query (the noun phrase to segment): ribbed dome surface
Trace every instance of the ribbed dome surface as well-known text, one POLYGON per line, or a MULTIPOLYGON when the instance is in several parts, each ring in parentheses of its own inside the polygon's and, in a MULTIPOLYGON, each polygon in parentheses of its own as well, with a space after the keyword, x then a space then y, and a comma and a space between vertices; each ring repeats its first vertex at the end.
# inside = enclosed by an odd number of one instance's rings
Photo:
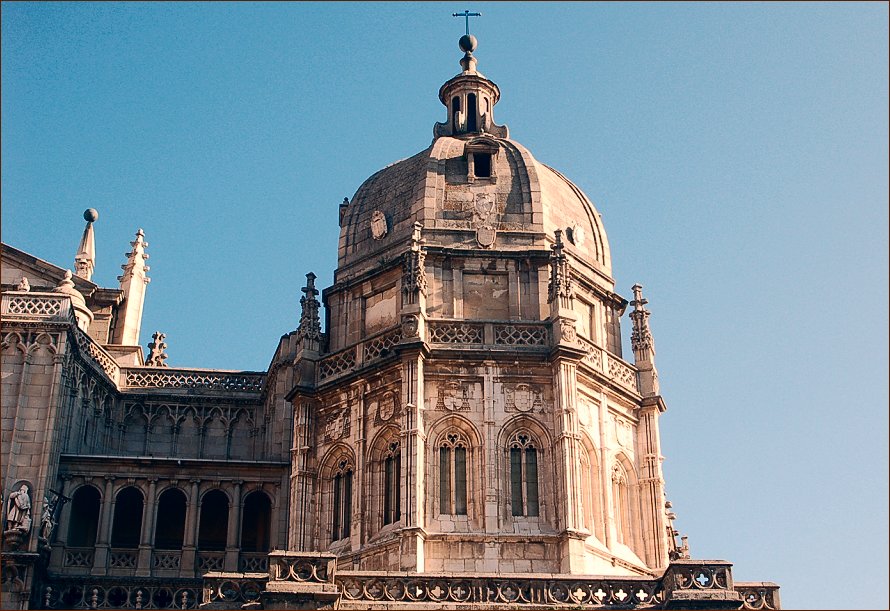
POLYGON ((423 224, 423 237, 428 245, 466 249, 508 250, 545 248, 553 242, 555 230, 562 230, 570 252, 607 276, 611 277, 611 262, 607 238, 597 211, 581 190, 560 173, 537 161, 525 147, 515 141, 486 134, 481 136, 439 137, 425 150, 409 158, 396 162, 374 174, 361 185, 348 205, 341 228, 337 275, 360 273, 371 263, 403 249, 416 221, 423 224), (468 150, 482 146, 492 153, 492 177, 469 179, 468 150), (478 241, 477 231, 484 226, 493 228, 495 236, 491 245, 478 241), (376 236, 371 223, 375 218, 377 223, 376 236), (381 226, 381 214, 387 224, 381 226))

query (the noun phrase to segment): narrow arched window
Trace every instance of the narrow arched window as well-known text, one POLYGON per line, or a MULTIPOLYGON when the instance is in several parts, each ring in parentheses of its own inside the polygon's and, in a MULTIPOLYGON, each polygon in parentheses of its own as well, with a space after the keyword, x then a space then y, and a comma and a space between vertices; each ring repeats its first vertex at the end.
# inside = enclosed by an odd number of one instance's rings
POLYGON ((538 461, 537 450, 528 433, 517 433, 511 440, 509 449, 510 457, 511 502, 512 516, 539 516, 538 475, 538 461))
POLYGON ((452 100, 452 129, 453 133, 457 133, 460 127, 459 122, 459 116, 461 108, 460 99, 457 95, 452 100))
POLYGON ((337 471, 332 481, 333 489, 332 516, 332 542, 347 538, 350 534, 352 498, 352 488, 353 468, 347 460, 340 460, 337 466, 337 471))
POLYGON ((70 514, 70 521, 68 527, 67 545, 74 548, 81 547, 91 547, 95 544, 99 521, 101 501, 101 495, 97 489, 88 484, 77 489, 72 498, 70 514))
POLYGON ((538 452, 529 434, 525 432, 518 432, 511 439, 509 445, 509 461, 511 492, 511 512, 513 516, 525 516, 534 517, 539 515, 538 464, 538 452))
POLYGON ((467 131, 472 132, 477 131, 477 101, 476 94, 472 93, 467 95, 467 131))
POLYGON ((627 476, 622 466, 617 462, 613 465, 612 472, 612 491, 613 513, 616 537, 619 543, 628 544, 629 526, 629 504, 627 484, 627 476))
POLYGON ((401 517, 400 504, 401 481, 400 470, 401 466, 400 449, 398 442, 394 442, 389 444, 384 460, 384 501, 383 524, 386 525, 399 521, 401 517))
POLYGON ((467 515, 467 452, 468 444, 466 438, 456 432, 446 434, 440 445, 439 452, 439 470, 440 514, 467 515))

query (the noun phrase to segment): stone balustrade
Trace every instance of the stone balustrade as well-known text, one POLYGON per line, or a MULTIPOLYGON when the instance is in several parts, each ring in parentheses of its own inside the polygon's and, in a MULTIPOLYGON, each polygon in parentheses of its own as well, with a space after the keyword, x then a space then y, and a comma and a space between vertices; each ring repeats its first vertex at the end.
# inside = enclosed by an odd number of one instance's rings
POLYGON ((178 389, 196 389, 212 391, 261 393, 266 376, 264 373, 254 372, 209 370, 201 369, 144 367, 131 367, 122 369, 120 386, 122 390, 153 389, 161 389, 167 392, 178 389))
POLYGON ((772 582, 733 584, 730 563, 722 561, 679 560, 672 562, 662 577, 613 577, 554 574, 471 574, 358 571, 335 571, 335 555, 315 552, 272 552, 269 556, 270 573, 212 573, 205 576, 202 608, 230 608, 247 604, 255 608, 279 608, 290 600, 313 601, 321 606, 333 604, 340 609, 392 608, 413 609, 501 609, 530 608, 600 609, 605 608, 628 609, 706 608, 711 609, 779 609, 778 586, 772 582))

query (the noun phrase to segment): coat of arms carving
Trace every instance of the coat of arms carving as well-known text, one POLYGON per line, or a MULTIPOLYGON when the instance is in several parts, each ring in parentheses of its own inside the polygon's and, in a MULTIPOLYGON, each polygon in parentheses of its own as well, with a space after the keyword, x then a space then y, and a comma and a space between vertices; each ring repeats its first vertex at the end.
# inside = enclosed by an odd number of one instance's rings
POLYGON ((497 237, 496 226, 496 216, 497 207, 495 195, 488 193, 477 193, 475 199, 473 212, 474 222, 477 228, 477 233, 476 237, 479 245, 486 248, 493 245, 497 237))
POLYGON ((333 441, 341 438, 349 434, 350 429, 349 412, 347 408, 339 412, 333 413, 329 415, 325 422, 324 431, 324 437, 326 441, 333 441))
POLYGON ((539 386, 522 383, 505 387, 505 406, 507 411, 517 411, 522 412, 541 411, 543 402, 542 397, 543 393, 539 386))
POLYGON ((379 210, 373 210, 371 217, 371 228, 372 236, 375 240, 379 240, 386 236, 388 232, 387 220, 383 212, 379 210))
POLYGON ((451 411, 460 411, 469 410, 469 384, 451 380, 440 382, 438 388, 438 395, 436 408, 440 410, 451 411))

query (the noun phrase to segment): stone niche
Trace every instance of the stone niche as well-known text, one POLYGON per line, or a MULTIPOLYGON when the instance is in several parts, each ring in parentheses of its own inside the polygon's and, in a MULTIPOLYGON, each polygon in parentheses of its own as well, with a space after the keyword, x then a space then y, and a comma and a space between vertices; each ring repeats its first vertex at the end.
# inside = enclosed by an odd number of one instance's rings
POLYGON ((463 272, 463 318, 468 319, 487 319, 506 320, 510 319, 509 300, 509 276, 505 274, 491 274, 463 272))

